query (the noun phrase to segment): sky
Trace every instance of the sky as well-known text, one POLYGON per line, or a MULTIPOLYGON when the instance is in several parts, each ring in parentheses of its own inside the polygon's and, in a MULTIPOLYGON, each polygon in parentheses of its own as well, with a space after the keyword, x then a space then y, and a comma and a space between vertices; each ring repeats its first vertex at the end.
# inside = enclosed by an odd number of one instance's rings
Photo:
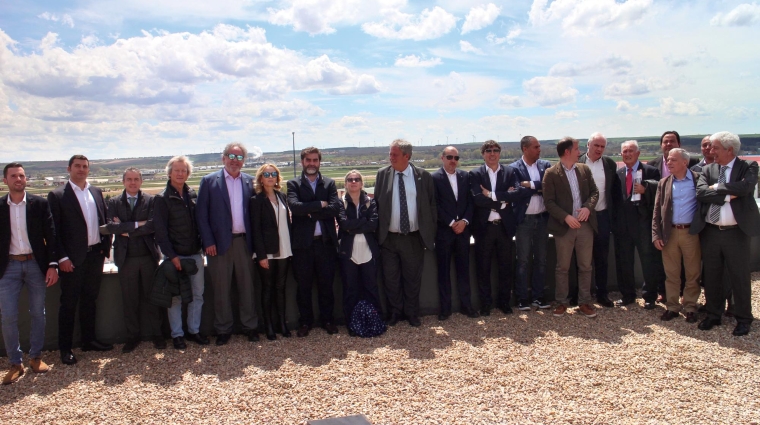
POLYGON ((386 146, 397 137, 422 145, 494 140, 509 142, 529 134, 544 140, 570 136, 584 140, 596 130, 610 137, 659 135, 667 129, 693 135, 725 130, 740 133, 760 133, 760 3, 743 1, 573 0, 492 1, 320 0, 27 0, 0 3, 0 161, 59 160, 80 152, 93 159, 219 152, 229 141, 242 141, 250 150, 279 151, 314 145, 320 148, 386 146))

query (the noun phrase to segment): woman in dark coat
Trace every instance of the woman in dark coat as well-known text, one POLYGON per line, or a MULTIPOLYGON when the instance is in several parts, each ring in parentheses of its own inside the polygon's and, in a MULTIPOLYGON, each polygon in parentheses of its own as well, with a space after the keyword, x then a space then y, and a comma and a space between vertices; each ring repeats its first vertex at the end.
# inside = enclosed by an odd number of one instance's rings
MULTIPOLYGON (((363 189, 363 178, 359 171, 351 170, 345 177, 346 192, 340 206, 339 219, 339 228, 341 273, 343 282, 343 308, 345 320, 349 323, 353 309, 360 300, 365 300, 371 303, 380 312, 380 307, 377 280, 377 267, 379 256, 379 248, 375 235, 378 225, 378 217, 377 206, 374 200, 370 198, 363 189)), ((348 326, 349 335, 355 336, 355 332, 348 326)))
POLYGON ((263 318, 267 339, 276 340, 274 321, 277 321, 283 337, 291 337, 286 318, 286 282, 290 258, 292 254, 290 240, 291 219, 286 196, 280 192, 282 177, 278 168, 273 164, 263 164, 256 173, 255 195, 250 199, 249 210, 254 243, 254 257, 262 282, 262 298, 263 318))

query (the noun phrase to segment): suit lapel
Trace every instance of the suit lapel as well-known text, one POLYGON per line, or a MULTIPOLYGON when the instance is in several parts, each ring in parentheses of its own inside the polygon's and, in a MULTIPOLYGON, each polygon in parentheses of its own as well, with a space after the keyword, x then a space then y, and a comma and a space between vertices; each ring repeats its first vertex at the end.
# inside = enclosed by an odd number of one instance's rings
POLYGON ((464 183, 463 182, 465 174, 464 175, 465 172, 461 170, 457 170, 456 174, 457 176, 457 181, 458 197, 455 199, 464 199, 464 197, 466 197, 467 190, 469 190, 469 188, 465 187, 464 183))
POLYGON ((64 198, 78 214, 82 221, 86 223, 85 217, 80 204, 72 186, 74 183, 68 182, 64 187, 64 198))
POLYGON ((224 204, 229 214, 231 214, 231 202, 228 191, 226 183, 226 179, 224 174, 224 170, 221 170, 217 176, 217 182, 221 188, 222 196, 224 200, 224 204))

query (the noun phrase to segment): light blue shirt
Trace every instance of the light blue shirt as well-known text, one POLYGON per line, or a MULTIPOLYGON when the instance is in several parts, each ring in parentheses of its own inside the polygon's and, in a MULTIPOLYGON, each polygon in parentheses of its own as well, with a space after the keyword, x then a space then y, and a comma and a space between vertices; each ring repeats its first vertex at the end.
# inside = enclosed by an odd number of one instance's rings
MULTIPOLYGON (((405 190, 407 201, 407 207, 410 224, 410 233, 419 230, 416 200, 416 186, 411 165, 408 165, 406 169, 402 172, 404 180, 405 190)), ((392 208, 392 213, 389 227, 389 231, 396 233, 400 232, 400 201, 398 183, 399 172, 392 168, 394 175, 393 181, 392 208)))
POLYGON ((680 180, 673 176, 672 192, 673 214, 672 224, 682 225, 690 224, 694 216, 697 206, 696 192, 691 171, 687 170, 685 178, 680 180))

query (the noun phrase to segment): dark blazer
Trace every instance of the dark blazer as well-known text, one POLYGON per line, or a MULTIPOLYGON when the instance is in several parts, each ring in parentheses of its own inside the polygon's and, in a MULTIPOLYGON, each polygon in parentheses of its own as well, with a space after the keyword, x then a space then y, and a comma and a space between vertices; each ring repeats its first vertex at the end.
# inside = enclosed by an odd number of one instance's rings
POLYGON ((642 170, 642 180, 641 184, 645 187, 645 192, 642 196, 638 206, 633 205, 627 193, 626 180, 627 169, 625 165, 616 171, 620 183, 619 187, 620 191, 615 215, 616 223, 613 227, 613 232, 627 228, 633 231, 638 228, 639 224, 644 222, 651 223, 658 183, 660 179, 660 173, 658 169, 639 161, 639 167, 633 171, 642 170))
POLYGON ((287 182, 287 198, 292 217, 292 225, 291 240, 293 249, 303 249, 310 248, 312 244, 317 220, 320 223, 322 234, 330 238, 337 250, 338 242, 335 218, 339 215, 340 201, 338 197, 337 190, 334 180, 319 174, 316 186, 316 192, 312 190, 310 183, 306 175, 302 172, 300 179, 294 179, 287 182), (326 201, 328 205, 323 209, 320 201, 326 201))
MULTIPOLYGON (((457 193, 456 199, 447 173, 443 167, 442 167, 431 174, 434 184, 437 213, 437 220, 438 226, 436 237, 442 240, 451 240, 457 236, 449 225, 454 221, 458 221, 463 219, 472 224, 474 211, 474 204, 472 197, 468 172, 460 169, 456 169, 457 193)), ((469 225, 462 234, 467 234, 469 239, 469 225)))
MULTIPOLYGON (((277 219, 273 206, 263 191, 250 198, 249 205, 249 211, 250 227, 253 233, 254 251, 256 255, 256 262, 267 258, 267 254, 274 254, 279 252, 280 239, 279 228, 277 219)), ((281 191, 274 191, 279 200, 288 210, 288 216, 287 221, 288 233, 287 237, 290 238, 292 227, 290 216, 291 215, 286 196, 281 191)))
POLYGON ((703 168, 710 164, 704 164, 704 158, 702 158, 697 164, 689 167, 689 169, 698 173, 701 173, 703 168))
MULTIPOLYGON (((414 178, 414 184, 417 189, 417 220, 422 241, 426 248, 432 250, 435 246, 435 239, 436 223, 438 219, 438 211, 435 201, 435 189, 432 178, 428 172, 421 168, 417 168, 414 164, 410 164, 414 178)), ((389 165, 378 170, 375 179, 375 200, 380 221, 377 230, 377 241, 381 246, 388 235, 388 229, 391 225, 391 211, 393 207, 393 177, 396 170, 389 165)))
POLYGON ((126 191, 121 192, 123 193, 108 200, 107 205, 107 224, 100 227, 100 233, 107 235, 116 235, 114 241, 114 262, 117 267, 121 268, 127 255, 130 241, 136 238, 145 244, 152 257, 157 261, 161 258, 154 237, 153 214, 154 202, 154 197, 139 190, 134 210, 130 211, 126 191), (146 221, 145 225, 135 228, 135 222, 146 221), (119 223, 114 222, 115 217, 119 219, 119 223), (121 236, 127 232, 130 236, 121 236))
MULTIPOLYGON (((230 200, 223 169, 203 177, 200 182, 197 201, 195 210, 195 214, 202 243, 204 249, 216 244, 217 253, 221 255, 225 254, 232 244, 232 217, 230 200)), ((251 252, 253 247, 252 240, 253 236, 250 228, 249 211, 249 201, 253 193, 253 177, 245 173, 241 173, 242 185, 242 205, 247 247, 251 252)))
POLYGON ((728 183, 720 183, 715 191, 709 187, 718 182, 720 171, 719 165, 715 162, 704 167, 697 184, 697 198, 700 202, 700 213, 692 224, 692 228, 697 232, 701 231, 705 225, 705 220, 711 204, 724 205, 726 195, 734 195, 738 197, 730 201, 731 209, 740 229, 749 236, 760 236, 760 212, 753 196, 754 190, 758 180, 758 164, 754 161, 748 162, 737 157, 734 163, 728 183))
MULTIPOLYGON (((652 242, 658 240, 662 240, 664 244, 667 244, 673 223, 673 201, 672 197, 673 175, 671 175, 666 178, 660 180, 658 184, 656 195, 652 221, 652 242)), ((691 173, 695 189, 699 177, 699 173, 687 169, 687 173, 691 173)), ((689 233, 692 234, 698 234, 697 228, 691 227, 689 233)), ((699 215, 700 210, 698 201, 698 206, 695 212, 695 216, 699 215)))
MULTIPOLYGON (((616 177, 617 165, 615 161, 610 156, 603 155, 602 158, 605 177, 605 196, 607 204, 607 211, 613 214, 612 217, 614 221, 614 214, 617 205, 622 199, 620 196, 620 180, 616 177)), ((587 164, 588 159, 585 153, 579 158, 579 163, 587 164)), ((597 189, 601 191, 602 187, 597 189)))
POLYGON ((536 164, 539 172, 540 179, 536 182, 531 180, 527 167, 521 158, 509 165, 509 167, 514 169, 516 174, 517 183, 524 181, 532 181, 533 183, 535 189, 528 189, 524 193, 524 195, 514 202, 514 207, 518 226, 524 219, 531 197, 536 194, 543 196, 543 192, 542 181, 546 170, 551 167, 551 162, 542 159, 538 159, 536 164))
MULTIPOLYGON (((658 157, 654 159, 647 162, 647 165, 651 166, 657 169, 658 173, 662 174, 662 168, 664 159, 663 155, 659 155, 658 157)), ((696 165, 701 161, 695 157, 690 157, 690 159, 687 168, 691 168, 696 165)))
POLYGON ((358 214, 356 207, 350 197, 345 194, 341 204, 340 211, 338 220, 340 228, 340 245, 339 256, 350 260, 353 250, 353 243, 355 235, 360 234, 364 234, 373 258, 376 259, 380 256, 380 249, 375 236, 378 225, 379 219, 376 201, 368 196, 363 190, 360 196, 360 204, 358 214))
MULTIPOLYGON (((548 231, 555 236, 561 236, 567 233, 569 227, 565 222, 565 218, 573 213, 573 199, 570 185, 564 168, 559 161, 548 169, 544 176, 543 185, 545 206, 550 215, 547 227, 548 231)), ((575 171, 579 187, 581 200, 581 206, 589 209, 590 213, 588 222, 596 234, 598 230, 597 225, 595 206, 598 199, 598 191, 590 169, 584 164, 576 164, 575 171)))
MULTIPOLYGON (((83 263, 87 255, 88 243, 86 222, 77 197, 70 181, 48 193, 48 200, 56 231, 56 253, 60 259, 68 257, 75 267, 83 263)), ((97 208, 98 226, 106 224, 106 209, 101 189, 90 185, 89 189, 97 208)), ((100 241, 102 253, 107 259, 110 255, 111 241, 111 235, 101 235, 100 241)))
MULTIPOLYGON (((26 198, 26 214, 27 234, 35 259, 43 274, 47 273, 50 263, 57 263, 58 259, 55 250, 55 229, 53 219, 49 208, 47 199, 27 193, 26 198)), ((9 194, 0 197, 0 279, 3 276, 9 262, 9 254, 11 238, 11 231, 10 208, 8 201, 9 194)))
POLYGON ((496 210, 500 216, 504 227, 509 237, 513 237, 516 231, 517 221, 512 204, 528 194, 530 190, 519 186, 515 169, 501 164, 497 172, 496 187, 492 188, 486 165, 484 164, 470 171, 470 186, 475 206, 474 215, 474 234, 476 240, 483 236, 488 229, 488 218, 492 209, 496 210), (481 185, 496 195, 497 202, 483 195, 481 185), (502 203, 506 203, 506 208, 501 209, 502 203), (510 187, 516 190, 509 191, 510 187))

